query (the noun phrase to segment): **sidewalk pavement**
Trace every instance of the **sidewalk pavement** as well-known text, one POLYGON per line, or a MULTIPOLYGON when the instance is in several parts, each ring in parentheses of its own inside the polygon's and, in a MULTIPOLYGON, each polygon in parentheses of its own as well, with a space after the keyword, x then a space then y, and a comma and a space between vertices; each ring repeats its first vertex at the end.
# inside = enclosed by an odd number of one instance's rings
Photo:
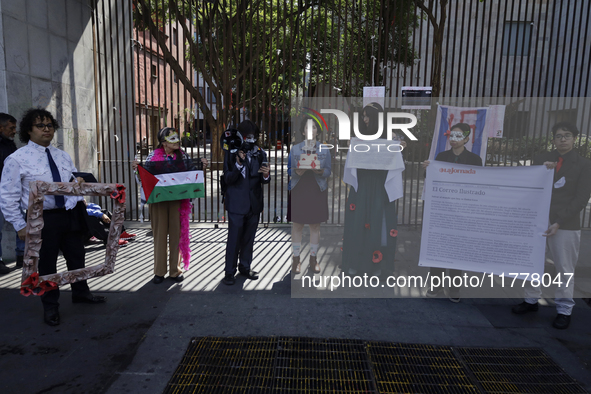
MULTIPOLYGON (((570 329, 557 331, 551 325, 556 312, 551 299, 542 299, 539 312, 520 317, 509 311, 520 299, 463 299, 458 305, 446 299, 424 299, 421 291, 409 291, 406 298, 292 298, 290 276, 290 227, 258 228, 253 268, 261 274, 259 281, 249 281, 239 276, 235 286, 221 285, 227 229, 208 224, 192 225, 191 236, 192 262, 184 282, 179 284, 167 279, 160 285, 153 284, 152 240, 149 234, 149 223, 125 223, 128 232, 138 233, 137 239, 120 249, 117 256, 116 273, 89 281, 92 292, 108 295, 108 303, 100 305, 71 304, 69 290, 62 291, 60 312, 63 322, 55 328, 43 324, 41 302, 19 294, 20 270, 0 277, 2 324, 0 332, 0 393, 162 393, 192 338, 205 336, 296 336, 323 338, 345 338, 420 344, 505 348, 540 347, 587 390, 591 392, 591 309, 584 300, 577 298, 570 329)), ((338 274, 339 233, 343 228, 327 227, 322 229, 320 259, 324 275, 338 274)), ((419 253, 420 231, 409 227, 399 227, 397 267, 416 267, 419 253)), ((591 231, 583 230, 579 268, 591 269, 591 231)), ((87 265, 102 263, 105 248, 90 245, 87 249, 87 265)), ((579 291, 591 295, 591 289, 585 284, 579 291)), ((307 269, 307 257, 304 253, 303 269, 307 269)), ((65 270, 65 264, 61 263, 57 270, 65 270)), ((302 281, 296 280, 292 284, 298 287, 302 281)))

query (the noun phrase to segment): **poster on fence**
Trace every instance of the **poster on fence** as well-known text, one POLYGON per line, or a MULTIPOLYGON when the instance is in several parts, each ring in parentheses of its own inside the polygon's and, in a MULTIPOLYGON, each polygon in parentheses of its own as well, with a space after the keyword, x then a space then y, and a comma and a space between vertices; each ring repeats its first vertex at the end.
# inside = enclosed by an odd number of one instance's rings
POLYGON ((480 167, 433 161, 428 166, 424 189, 425 195, 424 218, 420 251, 419 266, 447 268, 499 275, 511 272, 544 274, 545 238, 542 234, 547 230, 553 177, 553 171, 543 166, 521 167, 480 167))
POLYGON ((465 144, 465 148, 481 157, 484 165, 486 158, 487 142, 488 138, 500 138, 503 134, 503 125, 505 113, 505 105, 494 105, 486 107, 456 107, 443 105, 439 105, 437 109, 437 117, 430 151, 429 160, 433 161, 439 153, 451 149, 449 141, 451 129, 455 125, 463 123, 468 125, 471 129, 469 141, 465 144))

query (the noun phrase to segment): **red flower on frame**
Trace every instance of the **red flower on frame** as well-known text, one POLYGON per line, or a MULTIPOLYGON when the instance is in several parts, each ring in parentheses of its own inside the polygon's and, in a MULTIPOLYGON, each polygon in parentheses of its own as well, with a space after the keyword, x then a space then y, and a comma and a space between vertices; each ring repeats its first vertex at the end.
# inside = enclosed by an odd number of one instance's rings
POLYGON ((373 252, 373 257, 372 259, 373 263, 377 263, 381 262, 383 258, 383 254, 379 251, 377 250, 373 252))
POLYGON ((391 229, 390 232, 390 236, 393 237, 397 237, 398 233, 399 232, 395 229, 391 229))
POLYGON ((39 282, 39 275, 38 273, 34 273, 30 275, 22 284, 23 287, 29 287, 34 288, 38 286, 39 282))
POLYGON ((56 283, 52 281, 44 281, 39 284, 39 286, 40 288, 47 292, 48 291, 55 290, 58 288, 57 283, 56 283))
POLYGON ((370 229, 370 224, 368 223, 366 223, 364 227, 367 229, 370 229))
POLYGON ((350 209, 351 211, 355 211, 356 207, 356 205, 352 203, 350 205, 350 209))
POLYGON ((24 287, 23 285, 20 290, 20 294, 26 297, 34 293, 33 292, 29 287, 24 287))

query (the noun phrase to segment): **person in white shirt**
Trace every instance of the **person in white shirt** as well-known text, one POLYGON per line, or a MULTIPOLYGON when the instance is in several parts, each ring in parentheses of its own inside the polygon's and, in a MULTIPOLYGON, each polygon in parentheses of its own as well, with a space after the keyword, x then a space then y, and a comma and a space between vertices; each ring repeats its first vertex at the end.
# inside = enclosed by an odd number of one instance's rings
MULTIPOLYGON (((27 111, 20 122, 19 139, 27 144, 6 158, 0 184, 0 205, 5 218, 13 225, 20 239, 24 240, 26 236, 26 224, 19 208, 28 208, 29 194, 29 182, 37 180, 52 182, 70 182, 75 180, 73 173, 77 171, 69 155, 65 152, 51 145, 58 123, 49 111, 31 108, 27 111)), ((40 276, 56 273, 57 258, 60 250, 66 260, 68 271, 85 267, 85 253, 83 239, 88 230, 83 214, 85 209, 82 196, 57 196, 45 195, 43 206, 43 214, 44 226, 42 232, 42 244, 39 257, 38 268, 40 276)), ((59 289, 46 292, 41 297, 44 309, 44 323, 53 326, 60 324, 59 305, 59 289)), ((77 303, 104 303, 107 298, 91 294, 86 280, 71 284, 72 292, 72 302, 77 303)))

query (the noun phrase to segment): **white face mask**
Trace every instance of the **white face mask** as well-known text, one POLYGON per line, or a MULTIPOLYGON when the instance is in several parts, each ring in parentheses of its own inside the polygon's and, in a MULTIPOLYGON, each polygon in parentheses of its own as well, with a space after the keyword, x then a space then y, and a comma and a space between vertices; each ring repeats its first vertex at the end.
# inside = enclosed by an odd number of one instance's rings
POLYGON ((465 137, 463 132, 461 131, 451 131, 450 134, 450 141, 459 142, 463 141, 466 137, 465 137))
POLYGON ((164 138, 166 142, 173 143, 177 143, 180 141, 179 136, 175 131, 174 133, 173 133, 169 135, 164 138))

